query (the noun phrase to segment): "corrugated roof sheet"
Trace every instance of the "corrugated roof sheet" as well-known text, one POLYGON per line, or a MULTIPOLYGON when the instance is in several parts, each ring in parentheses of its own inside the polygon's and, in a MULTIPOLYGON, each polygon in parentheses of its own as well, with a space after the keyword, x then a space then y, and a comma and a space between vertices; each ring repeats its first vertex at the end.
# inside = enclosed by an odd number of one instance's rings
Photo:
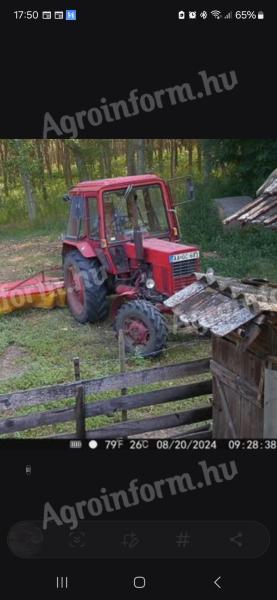
POLYGON ((253 225, 263 225, 264 227, 277 230, 277 168, 271 174, 265 182, 259 189, 257 192, 257 198, 229 217, 224 220, 224 224, 228 224, 236 222, 242 225, 252 224, 253 225))
POLYGON ((216 335, 224 336, 251 321, 258 315, 268 311, 277 313, 277 286, 269 284, 261 284, 257 281, 252 283, 228 278, 216 277, 212 274, 196 273, 198 281, 180 291, 165 301, 165 305, 173 310, 185 325, 191 325, 209 330, 216 335))

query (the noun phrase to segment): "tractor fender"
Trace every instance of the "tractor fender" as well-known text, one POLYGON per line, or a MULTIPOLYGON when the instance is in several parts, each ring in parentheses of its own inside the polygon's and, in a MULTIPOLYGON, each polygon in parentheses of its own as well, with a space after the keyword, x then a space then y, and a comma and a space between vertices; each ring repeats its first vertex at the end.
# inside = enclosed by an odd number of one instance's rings
POLYGON ((84 240, 77 241, 65 240, 63 243, 63 258, 70 251, 74 248, 79 251, 80 254, 85 258, 95 258, 96 254, 90 243, 84 240))
POLYGON ((116 286, 116 293, 118 297, 126 296, 130 298, 137 298, 137 292, 136 288, 127 285, 121 284, 120 284, 116 286))
POLYGON ((113 301, 112 304, 111 315, 112 313, 112 319, 114 320, 117 313, 119 309, 125 301, 127 301, 138 298, 137 297, 137 291, 136 289, 126 285, 120 284, 116 286, 116 296, 113 301))

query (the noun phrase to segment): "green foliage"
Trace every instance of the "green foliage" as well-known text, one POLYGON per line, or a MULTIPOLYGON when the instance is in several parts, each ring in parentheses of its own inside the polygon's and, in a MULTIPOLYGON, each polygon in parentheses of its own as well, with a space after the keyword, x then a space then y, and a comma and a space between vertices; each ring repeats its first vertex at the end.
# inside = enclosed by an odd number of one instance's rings
POLYGON ((217 208, 213 200, 215 196, 220 196, 220 194, 214 194, 215 187, 213 184, 211 189, 199 186, 195 201, 183 204, 180 217, 183 241, 198 244, 202 252, 202 269, 213 268, 217 275, 239 277, 260 277, 269 279, 277 282, 277 255, 276 232, 257 227, 242 229, 223 226, 219 218, 217 208))
POLYGON ((202 141, 203 150, 206 167, 208 174, 223 177, 228 189, 231 180, 233 188, 236 187, 237 193, 241 195, 247 194, 254 195, 256 191, 272 171, 276 168, 277 160, 277 139, 208 139, 202 141))

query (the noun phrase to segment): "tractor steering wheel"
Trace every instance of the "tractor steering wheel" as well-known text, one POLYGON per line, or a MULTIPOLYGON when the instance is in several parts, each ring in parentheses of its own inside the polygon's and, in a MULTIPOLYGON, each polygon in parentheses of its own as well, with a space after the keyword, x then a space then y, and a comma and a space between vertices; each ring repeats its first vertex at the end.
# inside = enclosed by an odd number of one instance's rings
POLYGON ((118 214, 114 216, 112 220, 112 223, 116 222, 118 220, 129 220, 129 215, 119 214, 118 214))

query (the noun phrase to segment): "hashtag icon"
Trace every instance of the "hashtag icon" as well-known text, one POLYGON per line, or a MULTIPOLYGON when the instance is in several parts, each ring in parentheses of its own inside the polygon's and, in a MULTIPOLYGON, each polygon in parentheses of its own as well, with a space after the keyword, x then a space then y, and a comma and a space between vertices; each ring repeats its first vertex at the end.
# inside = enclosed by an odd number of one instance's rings
POLYGON ((180 532, 176 537, 176 543, 179 548, 186 548, 190 543, 191 538, 188 532, 182 533, 184 532, 180 532))

